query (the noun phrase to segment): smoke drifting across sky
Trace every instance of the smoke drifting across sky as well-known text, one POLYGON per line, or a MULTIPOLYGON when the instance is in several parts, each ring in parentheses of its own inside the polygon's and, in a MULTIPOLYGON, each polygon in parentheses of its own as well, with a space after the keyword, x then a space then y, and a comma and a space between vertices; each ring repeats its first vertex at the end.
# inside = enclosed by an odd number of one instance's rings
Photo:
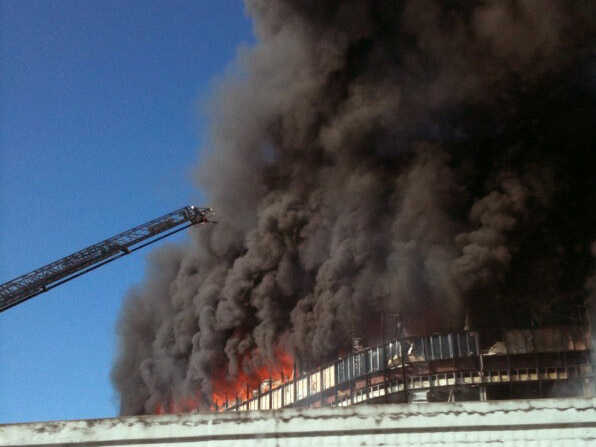
POLYGON ((195 229, 190 247, 167 246, 152 253, 145 283, 128 293, 119 325, 120 352, 111 375, 121 398, 121 414, 152 412, 158 406, 199 392, 207 405, 214 371, 233 376, 241 370, 247 373, 274 360, 277 348, 289 352, 305 363, 323 361, 346 349, 354 332, 372 341, 378 335, 379 315, 400 312, 410 334, 461 328, 467 311, 472 327, 524 327, 571 322, 587 295, 586 284, 595 267, 590 245, 596 238, 595 186, 596 3, 589 0, 460 0, 246 0, 246 7, 253 19, 258 43, 238 55, 239 72, 222 81, 214 94, 210 146, 197 171, 197 182, 218 214, 219 224, 195 229))

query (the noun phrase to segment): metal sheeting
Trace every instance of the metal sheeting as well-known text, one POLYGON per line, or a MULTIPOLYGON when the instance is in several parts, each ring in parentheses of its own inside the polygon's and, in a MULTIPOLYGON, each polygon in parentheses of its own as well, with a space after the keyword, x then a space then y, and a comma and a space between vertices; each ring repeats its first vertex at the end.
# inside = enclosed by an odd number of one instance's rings
POLYGON ((405 352, 408 363, 442 360, 479 355, 478 334, 474 332, 460 332, 462 333, 439 334, 421 337, 411 337, 402 341, 394 340, 382 345, 370 348, 362 352, 351 354, 335 362, 336 374, 336 382, 340 384, 362 377, 367 374, 383 370, 389 361, 392 366, 399 365, 403 350, 405 352))
POLYGON ((581 350, 586 350, 589 345, 589 338, 586 331, 575 327, 554 327, 529 330, 508 330, 505 334, 505 344, 509 354, 520 354, 538 352, 556 352, 581 350))
POLYGON ((175 446, 275 446, 279 445, 290 446, 322 445, 353 446, 407 445, 418 446, 479 446, 488 445, 511 446, 593 446, 596 439, 596 399, 545 399, 484 402, 365 406, 298 410, 290 409, 273 412, 246 412, 128 417, 111 419, 0 425, 0 446, 12 447, 91 446, 136 446, 159 445, 164 447, 175 446))
MULTIPOLYGON (((591 370, 587 356, 569 356, 523 358, 505 357, 507 349, 505 342, 498 342, 485 354, 480 353, 478 332, 463 331, 454 333, 415 337, 407 337, 346 355, 332 363, 308 372, 288 383, 275 385, 272 392, 267 386, 258 400, 255 396, 247 403, 236 403, 224 406, 227 410, 236 411, 275 409, 297 405, 306 406, 314 404, 346 406, 368 400, 374 391, 374 386, 381 381, 388 394, 403 392, 405 382, 408 389, 416 388, 420 389, 447 386, 461 386, 502 383, 579 380, 583 377, 591 381, 591 370), (451 362, 453 359, 467 359, 462 362, 451 362), (277 387, 283 388, 283 392, 277 391, 277 387), (449 377, 438 378, 446 373, 449 377)), ((569 353, 586 351, 585 328, 547 328, 533 331, 510 330, 505 333, 511 343, 511 351, 520 354, 537 351, 533 346, 542 346, 542 352, 559 352, 555 349, 569 348, 569 353), (514 341, 518 339, 526 340, 530 335, 533 343, 514 341)))

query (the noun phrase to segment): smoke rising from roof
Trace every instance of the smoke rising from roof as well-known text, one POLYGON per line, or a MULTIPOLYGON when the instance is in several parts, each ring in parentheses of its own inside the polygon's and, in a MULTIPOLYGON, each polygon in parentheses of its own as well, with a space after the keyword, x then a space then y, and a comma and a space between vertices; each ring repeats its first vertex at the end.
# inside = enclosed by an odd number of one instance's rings
POLYGON ((197 228, 190 247, 167 246, 151 254, 146 281, 128 294, 119 324, 120 353, 111 374, 125 414, 152 412, 157 405, 199 393, 208 404, 214 371, 250 372, 274 360, 278 347, 306 362, 319 362, 349 348, 351 334, 378 337, 379 314, 400 312, 410 333, 461 328, 467 311, 474 327, 523 326, 561 323, 575 317, 587 294, 585 284, 595 265, 590 248, 596 232, 594 154, 596 3, 589 1, 540 0, 470 1, 408 0, 281 1, 246 0, 246 8, 253 18, 258 44, 238 53, 239 72, 223 80, 214 93, 210 147, 197 170, 197 182, 218 214, 219 224, 197 228))

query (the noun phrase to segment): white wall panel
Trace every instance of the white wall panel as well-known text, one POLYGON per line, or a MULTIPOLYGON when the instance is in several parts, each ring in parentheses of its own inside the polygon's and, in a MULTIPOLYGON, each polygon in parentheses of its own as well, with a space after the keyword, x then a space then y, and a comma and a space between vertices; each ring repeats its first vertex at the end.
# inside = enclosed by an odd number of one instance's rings
POLYGON ((92 446, 125 446, 130 447, 156 445, 167 447, 196 446, 297 446, 301 445, 350 446, 410 445, 415 446, 481 446, 485 445, 514 446, 593 446, 596 439, 596 399, 545 399, 541 400, 525 400, 398 405, 354 406, 347 408, 332 408, 259 412, 241 412, 128 417, 96 420, 66 421, 0 425, 0 445, 13 447, 92 446))

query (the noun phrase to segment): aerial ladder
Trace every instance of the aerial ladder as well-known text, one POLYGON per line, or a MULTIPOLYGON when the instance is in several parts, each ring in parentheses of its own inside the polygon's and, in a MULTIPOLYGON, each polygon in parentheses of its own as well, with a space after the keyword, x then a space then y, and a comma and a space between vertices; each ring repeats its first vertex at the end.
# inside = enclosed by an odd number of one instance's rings
POLYGON ((212 208, 201 208, 193 206, 186 206, 177 210, 104 240, 12 280, 0 285, 0 313, 22 302, 102 266, 119 258, 185 229, 196 224, 212 222, 209 218, 214 214, 212 208))

